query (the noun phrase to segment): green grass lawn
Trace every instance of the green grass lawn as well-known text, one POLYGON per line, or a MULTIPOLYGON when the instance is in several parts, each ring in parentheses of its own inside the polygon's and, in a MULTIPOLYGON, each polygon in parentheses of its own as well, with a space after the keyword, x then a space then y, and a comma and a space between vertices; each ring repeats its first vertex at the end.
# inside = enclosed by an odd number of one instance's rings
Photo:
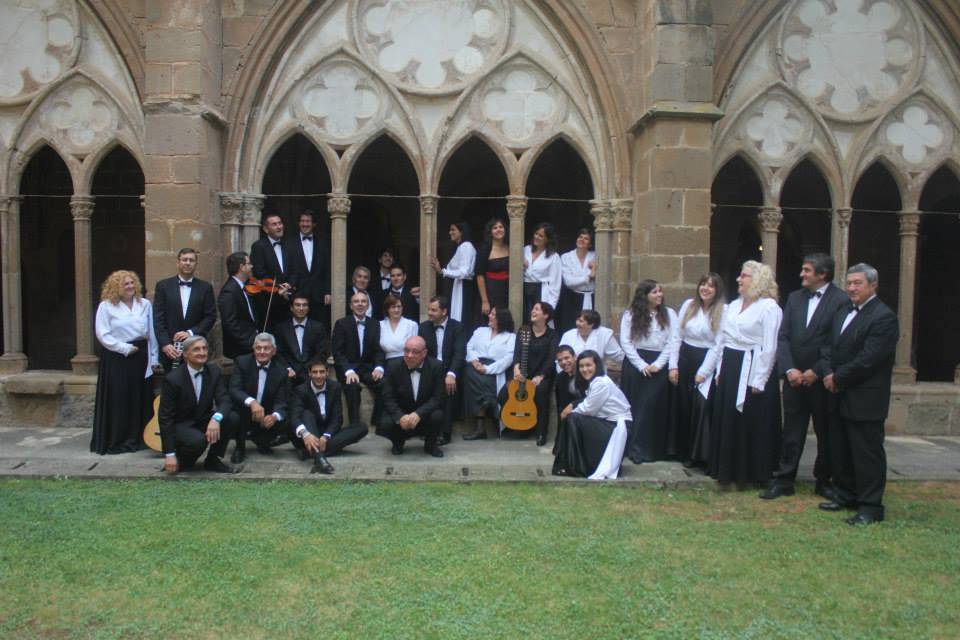
POLYGON ((0 485, 0 638, 403 638, 633 638, 637 637, 768 638, 960 638, 960 484, 897 483, 888 488, 888 523, 854 530, 843 523, 845 515, 820 513, 809 490, 793 499, 764 503, 755 494, 590 485, 455 484, 1 480, 0 485))

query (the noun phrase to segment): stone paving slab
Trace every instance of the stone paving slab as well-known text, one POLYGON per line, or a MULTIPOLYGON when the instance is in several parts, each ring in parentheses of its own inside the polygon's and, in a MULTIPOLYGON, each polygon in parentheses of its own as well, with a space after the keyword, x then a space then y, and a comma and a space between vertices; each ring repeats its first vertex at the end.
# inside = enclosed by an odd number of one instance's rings
MULTIPOLYGON (((408 442, 405 455, 392 456, 389 441, 371 434, 339 456, 330 459, 337 471, 333 477, 309 473, 310 463, 301 461, 290 444, 276 448, 274 455, 264 456, 249 445, 247 458, 236 475, 213 474, 198 470, 179 474, 177 478, 201 478, 266 480, 277 479, 320 481, 409 481, 570 483, 587 482, 581 479, 559 478, 551 475, 552 458, 549 447, 536 447, 532 440, 510 438, 465 442, 457 435, 452 443, 444 447, 445 458, 438 459, 427 456, 417 440, 408 442)), ((101 457, 88 451, 90 430, 63 428, 0 427, 0 476, 15 477, 128 478, 167 478, 162 472, 162 457, 149 451, 101 457)), ((917 437, 887 437, 886 446, 890 480, 960 480, 960 438, 943 436, 917 437)), ((698 470, 689 470, 674 462, 661 462, 638 465, 625 462, 619 483, 667 486, 694 485, 714 488, 714 482, 698 470)), ((811 482, 815 441, 811 436, 805 450, 798 477, 811 482)))

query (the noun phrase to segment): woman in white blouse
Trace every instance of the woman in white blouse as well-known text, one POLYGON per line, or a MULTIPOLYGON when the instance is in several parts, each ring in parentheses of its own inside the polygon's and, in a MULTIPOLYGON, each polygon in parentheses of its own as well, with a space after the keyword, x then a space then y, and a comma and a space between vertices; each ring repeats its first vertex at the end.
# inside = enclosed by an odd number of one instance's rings
POLYGON ((592 350, 600 354, 603 359, 621 363, 625 357, 624 353, 610 328, 601 326, 601 317, 598 311, 589 309, 582 311, 577 315, 574 328, 567 331, 562 335, 559 344, 570 346, 576 356, 587 350, 592 350))
POLYGON ((464 368, 464 397, 465 417, 475 417, 476 427, 473 433, 464 435, 464 440, 486 439, 485 416, 499 420, 498 394, 505 384, 513 363, 516 334, 512 315, 508 309, 493 308, 488 315, 488 327, 480 327, 475 330, 466 347, 466 364, 464 368))
POLYGON ((626 356, 621 377, 621 386, 632 407, 633 423, 626 455, 636 464, 663 459, 676 454, 669 441, 670 412, 672 388, 668 381, 667 368, 670 353, 677 338, 678 324, 676 313, 665 305, 663 290, 655 280, 644 280, 637 285, 630 308, 621 315, 620 342, 626 356))
POLYGON ((532 243, 524 247, 524 288, 524 313, 523 318, 528 318, 534 304, 543 300, 555 308, 558 304, 562 280, 561 258, 556 249, 556 231, 551 223, 540 223, 533 230, 532 243))
POLYGON ((392 295, 387 295, 383 301, 383 307, 384 319, 380 321, 380 346, 384 354, 386 361, 402 357, 404 344, 408 338, 418 336, 418 326, 416 322, 403 316, 403 305, 400 299, 392 295))
POLYGON ((469 324, 468 330, 472 329, 474 321, 473 306, 475 286, 474 281, 475 265, 477 252, 470 239, 470 228, 467 222, 457 222, 450 225, 449 230, 449 236, 456 246, 456 250, 446 267, 442 267, 438 260, 435 256, 431 256, 430 261, 432 268, 443 277, 451 281, 450 297, 450 317, 462 323, 466 320, 469 324))
POLYGON ((111 273, 103 283, 101 301, 97 310, 95 324, 96 336, 103 348, 99 362, 93 429, 90 450, 101 455, 136 451, 143 448, 142 431, 152 416, 152 384, 153 366, 158 365, 158 345, 153 328, 152 308, 150 301, 142 297, 142 286, 137 274, 131 271, 122 270, 111 273))
POLYGON ((617 478, 625 449, 631 418, 631 409, 626 397, 611 379, 605 375, 603 360, 596 351, 586 350, 577 359, 576 389, 585 394, 584 399, 574 407, 565 408, 556 443, 556 455, 552 471, 553 475, 586 477, 597 480, 617 478))
POLYGON ((710 381, 698 373, 709 351, 715 343, 726 308, 723 282, 719 275, 711 272, 702 276, 698 284, 696 297, 687 300, 681 305, 679 313, 679 339, 675 341, 669 357, 669 380, 675 387, 672 423, 679 456, 685 467, 705 466, 708 459, 709 431, 709 416, 706 409, 710 386, 710 381))
POLYGON ((710 455, 707 472, 723 484, 735 483, 740 487, 766 485, 776 464, 780 446, 781 418, 777 377, 771 375, 775 364, 778 335, 783 313, 777 303, 778 288, 772 268, 755 261, 746 261, 737 280, 739 298, 730 303, 726 311, 716 340, 698 373, 706 378, 715 373, 717 384, 711 392, 710 455))
POLYGON ((572 329, 581 311, 594 309, 593 299, 595 284, 596 254, 591 250, 592 236, 590 229, 582 228, 578 231, 575 249, 561 255, 562 288, 558 308, 558 330, 562 333, 572 329))

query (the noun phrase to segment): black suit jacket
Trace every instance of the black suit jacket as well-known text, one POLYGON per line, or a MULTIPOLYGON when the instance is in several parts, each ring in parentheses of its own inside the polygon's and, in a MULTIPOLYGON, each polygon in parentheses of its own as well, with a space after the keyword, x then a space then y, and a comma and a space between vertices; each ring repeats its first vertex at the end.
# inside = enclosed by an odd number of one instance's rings
POLYGON ((194 335, 207 336, 216 320, 216 310, 215 299, 212 284, 197 278, 193 278, 186 316, 183 312, 180 294, 179 275, 156 282, 153 306, 154 329, 160 349, 172 343, 172 336, 180 331, 192 331, 194 335))
POLYGON ((846 308, 849 304, 848 296, 831 283, 824 293, 808 326, 806 320, 809 297, 806 290, 802 288, 789 294, 785 307, 778 338, 777 364, 779 374, 784 376, 789 369, 796 369, 801 372, 814 368, 820 356, 820 349, 825 345, 829 344, 834 316, 840 308, 846 308))
POLYGON ((278 283, 290 283, 296 290, 298 283, 295 276, 294 257, 286 240, 281 240, 281 253, 284 261, 282 270, 273 249, 272 240, 268 237, 262 237, 251 246, 250 258, 253 265, 253 278, 272 278, 278 283))
MULTIPOLYGON (((379 289, 370 286, 366 291, 369 300, 371 313, 373 318, 379 320, 383 319, 381 313, 382 301, 384 297, 379 289)), ((350 306, 351 299, 354 294, 354 288, 352 284, 346 286, 346 315, 352 315, 352 310, 350 306)))
MULTIPOLYGON (((456 376, 460 376, 465 362, 467 340, 462 323, 452 318, 448 318, 444 332, 443 341, 440 351, 442 363, 446 371, 453 372, 456 376)), ((428 320, 420 324, 418 333, 426 343, 430 358, 437 358, 436 330, 432 321, 428 320)))
POLYGON ((332 351, 338 376, 342 381, 346 371, 352 369, 358 373, 365 372, 369 373, 377 366, 384 367, 384 355, 380 345, 380 329, 379 322, 372 318, 366 318, 364 322, 365 329, 363 355, 360 355, 359 336, 354 316, 351 314, 346 317, 337 320, 334 326, 332 338, 332 351))
POLYGON ((840 393, 829 395, 829 406, 846 418, 861 421, 882 421, 886 419, 889 407, 892 372, 899 333, 897 316, 878 298, 874 298, 859 311, 845 331, 841 333, 841 328, 849 310, 849 306, 841 307, 833 317, 830 343, 821 349, 821 356, 815 371, 822 378, 832 373, 840 393))
MULTIPOLYGON (((419 304, 410 291, 410 287, 405 285, 401 291, 399 297, 401 301, 403 309, 403 317, 419 322, 419 304)), ((381 314, 384 310, 382 308, 383 300, 388 295, 393 295, 397 297, 390 288, 389 290, 383 291, 383 295, 380 301, 380 308, 381 314)))
POLYGON ((294 430, 302 424, 306 426, 309 432, 318 437, 327 432, 332 436, 341 430, 343 419, 341 391, 341 385, 328 377, 326 382, 325 405, 325 419, 320 410, 319 404, 309 381, 297 387, 291 394, 291 424, 294 430), (312 425, 303 423, 303 416, 305 412, 311 413, 315 420, 316 429, 311 428, 312 425))
MULTIPOLYGON (((259 374, 256 361, 253 354, 245 354, 235 359, 233 372, 230 379, 229 390, 232 405, 238 412, 245 407, 245 400, 249 397, 256 399, 259 374)), ((288 416, 288 379, 286 371, 277 358, 273 358, 267 372, 267 376, 261 400, 266 415, 276 412, 285 420, 288 416)))
POLYGON ((446 397, 444 379, 447 371, 438 360, 428 357, 423 361, 418 398, 414 398, 410 373, 402 357, 389 363, 383 379, 383 401, 384 413, 395 425, 403 415, 415 412, 422 418, 427 418, 435 411, 443 410, 446 397))
POLYGON ((278 356, 283 366, 291 368, 300 376, 306 376, 306 365, 315 358, 320 357, 326 360, 329 354, 329 342, 327 328, 320 322, 308 318, 304 321, 305 325, 303 340, 303 348, 301 352, 292 319, 279 322, 274 329, 278 345, 278 356))
POLYGON ((312 242, 313 248, 311 266, 308 268, 299 231, 285 242, 286 248, 284 252, 285 260, 289 258, 291 264, 286 268, 292 279, 296 281, 297 292, 309 296, 312 309, 322 310, 324 296, 331 293, 330 284, 330 258, 328 246, 329 241, 315 231, 312 242))
POLYGON ((221 325, 223 336, 223 351, 225 356, 233 358, 252 351, 252 343, 260 325, 259 319, 250 317, 250 311, 251 307, 256 314, 256 308, 252 300, 249 308, 243 290, 233 277, 229 277, 222 288, 218 297, 218 304, 221 320, 221 325))
POLYGON ((203 368, 201 392, 199 401, 196 396, 189 368, 185 365, 174 368, 164 378, 161 393, 158 417, 163 453, 176 453, 175 424, 190 422, 205 427, 216 410, 225 415, 229 412, 231 406, 221 370, 216 364, 209 363, 203 368))

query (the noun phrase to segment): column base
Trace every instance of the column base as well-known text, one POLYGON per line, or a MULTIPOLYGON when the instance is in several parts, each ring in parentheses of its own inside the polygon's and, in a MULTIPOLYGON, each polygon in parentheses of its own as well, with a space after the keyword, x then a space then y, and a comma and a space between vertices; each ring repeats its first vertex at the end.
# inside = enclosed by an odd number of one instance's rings
POLYGON ((895 366, 892 373, 892 380, 893 384, 912 384, 916 383, 917 377, 917 372, 914 368, 907 366, 895 366))
POLYGON ((91 355, 76 355, 71 360, 71 366, 74 374, 79 375, 96 375, 98 370, 98 357, 91 355))
POLYGON ((22 353, 4 353, 0 358, 0 375, 21 373, 27 370, 28 366, 28 360, 26 355, 22 353))

